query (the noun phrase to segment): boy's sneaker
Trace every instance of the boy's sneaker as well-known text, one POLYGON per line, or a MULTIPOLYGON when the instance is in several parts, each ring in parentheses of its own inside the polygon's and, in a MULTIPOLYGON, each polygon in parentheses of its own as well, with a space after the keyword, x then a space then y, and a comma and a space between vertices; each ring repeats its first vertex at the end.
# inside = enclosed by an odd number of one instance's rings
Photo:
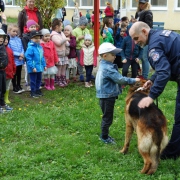
POLYGON ((0 107, 0 114, 3 114, 4 113, 3 108, 0 107))
POLYGON ((41 90, 40 89, 36 91, 36 93, 39 97, 42 96, 43 96, 43 94, 41 90))
POLYGON ((3 105, 5 106, 1 106, 1 109, 4 111, 12 111, 14 109, 7 105, 3 105))
POLYGON ((17 94, 23 93, 17 88, 13 88, 13 92, 17 94))
POLYGON ((24 92, 25 90, 20 86, 18 86, 17 90, 18 88, 20 92, 24 92))
POLYGON ((35 94, 37 93, 31 92, 30 96, 33 98, 39 98, 39 95, 35 94))
POLYGON ((26 90, 28 91, 31 91, 31 87, 29 86, 28 85, 26 90))
POLYGON ((115 144, 117 143, 113 140, 115 139, 109 136, 108 137, 107 139, 103 139, 101 135, 100 138, 100 140, 106 144, 115 144))

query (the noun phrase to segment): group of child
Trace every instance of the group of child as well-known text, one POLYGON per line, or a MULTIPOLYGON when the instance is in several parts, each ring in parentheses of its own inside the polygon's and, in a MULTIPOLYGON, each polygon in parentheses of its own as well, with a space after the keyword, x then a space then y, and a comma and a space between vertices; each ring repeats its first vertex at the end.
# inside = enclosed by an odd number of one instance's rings
MULTIPOLYGON (((22 38, 18 37, 18 25, 9 25, 7 31, 7 35, 1 28, 0 30, 3 31, 0 37, 2 40, 2 44, 6 46, 6 52, 8 56, 8 66, 1 71, 6 72, 6 84, 2 93, 1 89, 1 97, 2 101, 0 105, 1 110, 0 113, 3 113, 5 111, 10 111, 13 109, 6 104, 10 103, 8 98, 10 85, 12 79, 13 92, 18 94, 25 91, 21 85, 21 80, 22 68, 25 64, 25 76, 26 84, 30 92, 30 96, 34 98, 38 98, 43 95, 40 87, 42 82, 42 78, 44 77, 45 87, 48 90, 55 90, 55 85, 54 87, 55 82, 61 87, 66 87, 70 82, 70 68, 73 74, 73 81, 77 81, 76 76, 77 70, 77 66, 80 76, 80 80, 84 81, 83 71, 83 67, 85 67, 86 73, 85 87, 89 87, 93 86, 91 81, 93 68, 97 66, 97 57, 94 45, 92 41, 92 37, 86 27, 88 22, 85 16, 81 16, 79 23, 79 26, 73 30, 70 24, 63 27, 63 22, 55 17, 52 21, 52 30, 51 32, 47 29, 38 30, 39 26, 34 20, 28 20, 26 24, 27 29, 22 38)), ((4 81, 5 78, 0 78, 4 81)))

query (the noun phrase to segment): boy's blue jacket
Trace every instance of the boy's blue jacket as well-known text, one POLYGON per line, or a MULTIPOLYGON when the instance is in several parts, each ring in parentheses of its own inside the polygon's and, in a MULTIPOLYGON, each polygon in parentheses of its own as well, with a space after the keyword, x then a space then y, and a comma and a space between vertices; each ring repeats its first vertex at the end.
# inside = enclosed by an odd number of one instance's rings
MULTIPOLYGON (((118 29, 115 36, 114 40, 114 44, 117 48, 121 48, 124 37, 123 38, 120 34, 121 29, 119 27, 118 29)), ((115 55, 117 56, 121 56, 121 52, 117 54, 115 55)))
POLYGON ((95 82, 96 90, 96 97, 99 98, 105 98, 116 97, 120 94, 122 93, 121 85, 120 84, 126 85, 129 84, 134 84, 135 82, 135 78, 130 78, 122 76, 118 71, 118 68, 116 64, 114 64, 111 62, 103 60, 101 60, 99 66, 98 72, 97 73, 95 82))
POLYGON ((122 60, 127 59, 133 60, 137 58, 142 59, 142 57, 143 49, 138 45, 134 43, 133 42, 132 38, 129 36, 128 36, 124 38, 122 44, 121 48, 122 48, 121 54, 122 60))
POLYGON ((33 42, 31 40, 28 44, 28 47, 26 51, 25 56, 27 63, 27 67, 28 73, 32 73, 34 68, 36 68, 36 71, 39 72, 43 72, 45 67, 46 67, 46 64, 43 53, 43 49, 41 45, 33 42))

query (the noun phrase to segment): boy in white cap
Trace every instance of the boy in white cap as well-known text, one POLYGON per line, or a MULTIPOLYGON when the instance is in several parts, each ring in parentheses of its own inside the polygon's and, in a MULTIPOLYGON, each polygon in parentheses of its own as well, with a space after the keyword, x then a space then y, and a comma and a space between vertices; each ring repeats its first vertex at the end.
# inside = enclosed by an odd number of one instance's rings
POLYGON ((92 41, 92 36, 90 34, 86 34, 84 38, 84 45, 83 43, 82 48, 80 54, 80 65, 85 67, 86 72, 86 76, 85 87, 89 87, 93 86, 91 81, 91 77, 93 69, 93 67, 96 67, 97 65, 97 57, 95 47, 93 42, 92 41))
POLYGON ((101 133, 100 138, 104 143, 109 144, 107 143, 115 144, 115 142, 113 138, 109 136, 109 129, 113 121, 113 117, 115 101, 118 97, 118 95, 122 93, 121 85, 132 84, 133 84, 137 81, 141 81, 140 80, 139 78, 132 78, 124 77, 119 73, 117 65, 113 63, 117 54, 122 50, 118 48, 116 48, 113 44, 106 42, 102 44, 101 44, 98 50, 98 52, 102 59, 101 59, 96 77, 95 86, 96 84, 96 97, 100 99, 100 106, 103 113, 101 127, 102 132, 101 133))

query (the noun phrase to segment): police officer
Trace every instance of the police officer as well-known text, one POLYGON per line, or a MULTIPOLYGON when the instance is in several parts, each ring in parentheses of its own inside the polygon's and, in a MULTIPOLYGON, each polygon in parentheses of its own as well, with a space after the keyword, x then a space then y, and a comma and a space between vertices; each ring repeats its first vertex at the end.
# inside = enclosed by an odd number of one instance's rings
POLYGON ((134 23, 129 32, 130 35, 134 41, 142 47, 148 44, 148 59, 153 69, 155 69, 155 72, 150 79, 145 83, 144 88, 150 88, 149 96, 144 98, 139 102, 138 107, 143 108, 148 107, 163 91, 168 81, 171 80, 176 81, 178 85, 178 89, 176 98, 175 117, 175 124, 174 122, 171 138, 167 146, 164 150, 161 155, 161 159, 175 159, 180 156, 180 47, 179 49, 180 43, 180 35, 174 32, 167 30, 161 30, 159 31, 155 30, 151 30, 149 26, 145 23, 141 22, 134 23))

